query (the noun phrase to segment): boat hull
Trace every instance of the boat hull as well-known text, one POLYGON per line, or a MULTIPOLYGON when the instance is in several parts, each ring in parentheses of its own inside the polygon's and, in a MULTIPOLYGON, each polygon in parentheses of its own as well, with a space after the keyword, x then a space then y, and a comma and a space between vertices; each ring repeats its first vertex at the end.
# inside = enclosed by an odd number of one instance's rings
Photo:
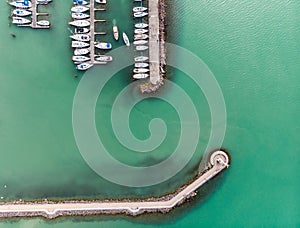
POLYGON ((90 44, 80 41, 72 41, 72 47, 77 48, 82 48, 90 46, 88 45, 90 44))
POLYGON ((74 50, 74 55, 85 55, 89 53, 91 51, 87 48, 78 48, 74 50))

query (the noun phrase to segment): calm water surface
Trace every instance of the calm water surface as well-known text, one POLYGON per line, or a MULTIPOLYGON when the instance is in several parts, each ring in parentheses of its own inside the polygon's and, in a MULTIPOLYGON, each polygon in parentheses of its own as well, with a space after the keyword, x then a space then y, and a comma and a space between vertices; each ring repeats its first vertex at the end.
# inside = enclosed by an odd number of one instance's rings
MULTIPOLYGON (((128 218, 121 216, 106 216, 84 219, 59 219, 53 222, 38 219, 2 220, 0 227, 126 227, 146 225, 155 226, 159 225, 180 227, 219 226, 299 226, 300 222, 299 171, 299 150, 298 141, 300 107, 299 103, 300 65, 300 2, 296 0, 250 1, 216 1, 174 0, 169 2, 169 10, 173 13, 168 19, 168 40, 192 51, 206 63, 215 75, 223 92, 227 108, 227 131, 223 146, 232 153, 232 167, 200 191, 196 200, 181 207, 166 216, 158 215, 142 216, 138 218, 128 218)), ((50 31, 37 31, 9 26, 10 7, 4 1, 0 1, 0 63, 0 156, 0 194, 5 200, 47 198, 85 198, 130 197, 156 195, 170 191, 192 177, 207 142, 210 129, 209 108, 201 91, 181 72, 172 69, 168 77, 185 89, 194 101, 201 119, 201 135, 197 153, 185 169, 169 181, 158 186, 140 189, 117 186, 106 181, 93 172, 83 160, 76 146, 72 130, 71 113, 74 93, 82 75, 77 73, 71 60, 69 33, 66 25, 70 18, 71 1, 57 0, 47 7, 53 27, 50 31), (10 33, 16 34, 16 38, 11 38, 10 33)), ((131 69, 126 68, 109 81, 99 99, 96 111, 97 126, 114 156, 122 161, 132 164, 148 165, 161 161, 171 154, 178 138, 180 123, 175 111, 167 104, 158 100, 141 102, 132 112, 131 126, 134 133, 142 139, 150 136, 146 129, 150 120, 155 117, 164 118, 171 133, 162 146, 150 155, 139 155, 127 150, 120 150, 121 146, 112 135, 111 125, 108 120, 111 103, 116 95, 131 81, 128 75, 131 69)), ((96 16, 109 20, 100 29, 107 30, 109 34, 102 39, 113 42, 115 48, 123 43, 114 42, 110 33, 113 21, 131 37, 133 33, 130 11, 133 4, 131 0, 111 0, 108 5, 108 11, 96 16)))

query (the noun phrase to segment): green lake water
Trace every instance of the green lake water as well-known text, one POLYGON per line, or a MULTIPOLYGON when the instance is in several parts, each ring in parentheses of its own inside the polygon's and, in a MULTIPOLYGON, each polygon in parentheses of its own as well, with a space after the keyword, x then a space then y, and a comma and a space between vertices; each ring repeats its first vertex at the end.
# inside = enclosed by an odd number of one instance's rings
MULTIPOLYGON (((232 165, 228 170, 201 189, 195 200, 178 208, 167 215, 145 215, 135 218, 120 216, 103 216, 87 218, 61 218, 54 221, 39 219, 0 220, 0 227, 126 227, 147 225, 151 226, 200 227, 245 227, 267 226, 298 227, 300 223, 300 202, 299 153, 300 79, 300 2, 296 0, 208 1, 184 0, 168 1, 167 34, 168 41, 179 45, 193 52, 205 62, 214 74, 223 92, 227 111, 227 128, 223 146, 231 153, 232 165)), ((52 30, 33 30, 9 25, 10 8, 5 1, 0 1, 0 157, 0 196, 4 197, 3 201, 21 199, 32 199, 145 197, 151 195, 158 195, 171 191, 193 177, 209 136, 210 126, 209 108, 203 94, 186 75, 176 70, 169 70, 168 78, 182 87, 195 103, 201 122, 201 133, 198 149, 190 163, 177 175, 165 183, 147 188, 131 188, 115 185, 101 178, 85 163, 76 145, 72 128, 72 107, 74 94, 82 74, 76 71, 71 60, 72 53, 67 25, 70 18, 71 1, 55 0, 51 5, 40 9, 51 13, 52 30), (16 38, 11 37, 10 33, 16 34, 16 38)), ((160 117, 166 121, 170 133, 161 147, 149 155, 142 155, 123 149, 112 134, 109 112, 115 96, 131 82, 130 75, 131 68, 126 68, 111 79, 102 92, 97 103, 96 114, 97 129, 113 156, 128 164, 151 165, 168 157, 176 145, 179 133, 179 120, 174 109, 160 100, 148 100, 140 103, 133 109, 130 121, 132 131, 143 140, 150 135, 145 130, 153 117, 160 117)), ((111 41, 114 47, 122 46, 122 42, 112 41, 111 30, 113 21, 132 38, 133 22, 130 14, 133 4, 131 0, 110 0, 107 12, 96 15, 109 21, 98 29, 108 30, 104 40, 111 41)))

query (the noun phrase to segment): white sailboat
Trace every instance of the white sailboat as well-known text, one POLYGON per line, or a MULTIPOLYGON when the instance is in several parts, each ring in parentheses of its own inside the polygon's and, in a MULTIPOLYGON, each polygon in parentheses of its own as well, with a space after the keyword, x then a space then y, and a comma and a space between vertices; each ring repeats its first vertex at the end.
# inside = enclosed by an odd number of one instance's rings
POLYGON ((81 13, 72 13, 71 15, 73 19, 86 19, 90 17, 90 15, 89 14, 81 13))
POLYGON ((82 41, 90 41, 90 36, 86 34, 73 34, 75 35, 72 35, 69 37, 75 40, 82 41))
POLYGON ((94 65, 90 62, 85 62, 83 63, 82 63, 76 66, 76 69, 79 70, 86 70, 93 66, 94 65))
POLYGON ((76 5, 86 5, 90 3, 84 0, 73 0, 73 4, 76 5))
POLYGON ((136 34, 141 34, 146 33, 149 31, 146 29, 135 29, 134 32, 136 34))
POLYGON ((12 20, 13 18, 12 23, 15 24, 28 24, 32 22, 28 19, 21 17, 13 17, 12 20))
POLYGON ((137 23, 136 25, 135 23, 135 28, 144 29, 142 28, 147 28, 148 26, 148 24, 144 23, 137 23))
POLYGON ((146 7, 138 6, 139 7, 135 7, 133 8, 133 12, 142 12, 147 10, 147 8, 146 7))
POLYGON ((72 55, 72 60, 75 62, 84 62, 90 60, 90 58, 85 56, 75 55, 73 57, 72 55))
POLYGON ((136 73, 145 73, 149 72, 149 69, 145 68, 134 68, 133 72, 136 73))
POLYGON ((39 4, 47 4, 53 1, 51 0, 36 0, 36 3, 39 4))
POLYGON ((96 44, 95 42, 95 47, 100 49, 107 50, 112 48, 112 47, 111 43, 107 42, 97 42, 96 44))
POLYGON ((102 55, 97 55, 99 56, 95 56, 95 60, 97 61, 104 62, 109 62, 113 60, 112 56, 102 55))
POLYGON ((149 64, 148 63, 138 62, 136 64, 135 62, 135 66, 134 64, 135 68, 145 68, 149 66, 149 64))
POLYGON ((135 45, 143 45, 148 43, 148 41, 146 40, 137 40, 132 43, 135 45))
POLYGON ((90 22, 86 20, 74 20, 76 21, 69 22, 69 24, 77 27, 86 27, 90 25, 90 22))
POLYGON ((135 35, 134 36, 134 40, 143 40, 148 38, 149 36, 146 34, 137 34, 135 35))
POLYGON ((87 48, 78 48, 74 50, 74 55, 85 55, 89 53, 91 51, 87 48))
POLYGON ((75 27, 74 32, 74 33, 79 34, 85 34, 89 32, 90 30, 88 28, 80 27, 75 27))
POLYGON ((106 4, 107 1, 105 0, 95 0, 96 2, 97 3, 102 4, 106 4))
POLYGON ((150 74, 141 73, 137 73, 139 74, 134 74, 133 77, 135 79, 144 79, 148 77, 149 75, 150 74))
POLYGON ((81 13, 85 12, 89 10, 89 7, 78 5, 73 7, 72 6, 71 11, 77 13, 81 13))
POLYGON ((9 2, 10 5, 15 7, 18 8, 25 8, 23 9, 27 8, 31 8, 32 7, 32 3, 31 2, 27 0, 22 0, 24 1, 17 1, 9 2))
POLYGON ((28 16, 32 14, 32 12, 28 10, 22 9, 14 9, 12 12, 12 14, 20 17, 21 16, 28 16))
POLYGON ((145 12, 136 12, 133 14, 135 18, 138 18, 143 17, 149 14, 145 12))
POLYGON ((39 20, 41 21, 37 21, 37 24, 41 26, 50 26, 50 22, 46 20, 39 20))
POLYGON ((138 56, 134 58, 135 63, 136 62, 140 62, 147 61, 149 58, 145 56, 138 56))
POLYGON ((84 48, 89 46, 89 43, 87 43, 80 41, 72 41, 72 47, 75 48, 84 48))
POLYGON ((119 39, 119 35, 118 28, 115 24, 113 27, 113 35, 115 40, 118 40, 119 39))
POLYGON ((139 51, 144 51, 148 49, 148 46, 142 45, 138 45, 140 46, 136 46, 136 50, 139 51))
POLYGON ((126 46, 130 46, 130 42, 128 37, 126 33, 124 31, 122 35, 123 36, 123 40, 126 46))

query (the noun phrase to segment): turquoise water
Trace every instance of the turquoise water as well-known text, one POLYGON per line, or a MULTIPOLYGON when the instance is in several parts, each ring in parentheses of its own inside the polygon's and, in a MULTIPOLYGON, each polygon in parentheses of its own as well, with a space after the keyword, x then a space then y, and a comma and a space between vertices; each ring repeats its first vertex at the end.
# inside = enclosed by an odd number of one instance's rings
MULTIPOLYGON (((299 16, 300 4, 297 0, 251 1, 180 1, 176 0, 168 4, 172 15, 168 21, 168 40, 192 51, 208 65, 217 79, 224 95, 227 109, 227 130, 223 146, 232 153, 232 167, 200 191, 196 200, 181 207, 167 215, 153 215, 130 218, 122 216, 104 216, 91 218, 61 219, 50 222, 40 219, 3 220, 0 227, 120 227, 148 225, 177 226, 275 226, 299 226, 300 199, 298 195, 300 183, 299 178, 298 136, 300 107, 299 103, 300 43, 299 16)), ((71 2, 57 0, 47 7, 53 27, 50 31, 36 31, 9 26, 9 6, 4 2, 0 2, 0 60, 2 64, 0 71, 0 143, 1 147, 0 174, 0 194, 6 200, 44 198, 83 198, 131 197, 155 195, 170 191, 183 183, 193 175, 207 141, 210 128, 209 108, 201 91, 182 72, 171 70, 168 77, 186 90, 196 104, 201 120, 201 132, 198 150, 191 162, 183 171, 166 183, 156 186, 142 189, 121 187, 102 179, 89 168, 82 158, 76 146, 72 129, 72 104, 75 91, 81 76, 74 78, 77 73, 71 60, 71 52, 66 24, 70 19, 69 11, 71 2), (12 39, 9 33, 15 33, 17 37, 12 39)), ((118 73, 106 86, 97 103, 96 116, 98 131, 109 146, 113 155, 119 159, 130 164, 152 164, 167 157, 172 151, 178 138, 178 118, 172 108, 160 101, 146 101, 139 104, 132 112, 131 126, 134 133, 141 139, 148 137, 148 132, 144 130, 153 117, 163 117, 172 133, 160 149, 147 156, 137 155, 130 151, 117 152, 120 146, 114 138, 108 121, 110 107, 115 95, 131 81, 128 76, 129 68, 118 73)), ((121 29, 132 35, 132 23, 130 13, 131 1, 110 0, 109 11, 98 16, 111 19, 102 27, 109 32, 113 18, 121 29)), ((114 48, 122 44, 113 42, 114 48)), ((113 41, 109 34, 105 39, 113 41)))

